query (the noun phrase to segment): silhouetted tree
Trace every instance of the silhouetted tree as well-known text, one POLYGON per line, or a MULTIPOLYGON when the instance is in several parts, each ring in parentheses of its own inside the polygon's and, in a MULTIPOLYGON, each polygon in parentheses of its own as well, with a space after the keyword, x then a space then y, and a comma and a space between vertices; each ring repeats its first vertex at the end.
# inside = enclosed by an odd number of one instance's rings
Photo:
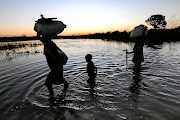
POLYGON ((26 34, 24 34, 20 37, 27 37, 26 34))
POLYGON ((146 20, 145 22, 153 26, 155 30, 156 29, 161 28, 165 28, 167 24, 167 22, 165 20, 165 16, 164 16, 160 14, 156 14, 158 15, 153 15, 146 20))
POLYGON ((176 29, 179 29, 180 31, 180 26, 176 29))
POLYGON ((121 33, 119 31, 115 31, 111 33, 115 35, 117 35, 121 33))

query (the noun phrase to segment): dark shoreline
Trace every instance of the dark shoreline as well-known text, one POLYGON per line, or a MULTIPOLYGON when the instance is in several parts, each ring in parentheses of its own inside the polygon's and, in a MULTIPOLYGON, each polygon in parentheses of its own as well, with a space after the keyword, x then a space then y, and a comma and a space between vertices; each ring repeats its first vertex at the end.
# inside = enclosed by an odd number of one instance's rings
MULTIPOLYGON (((163 42, 167 42, 180 41, 180 27, 173 29, 162 29, 158 30, 150 29, 147 35, 146 40, 146 44, 152 45, 155 44, 162 44, 163 42)), ((129 38, 131 32, 129 32, 123 31, 125 32, 113 31, 115 32, 99 33, 91 34, 87 35, 73 36, 56 36, 52 38, 55 39, 77 39, 81 38, 82 39, 98 39, 109 40, 113 40, 125 42, 133 42, 134 40, 129 38)), ((0 37, 0 42, 7 42, 22 41, 39 40, 39 38, 35 36, 31 37, 27 37, 22 36, 24 37, 0 37)))

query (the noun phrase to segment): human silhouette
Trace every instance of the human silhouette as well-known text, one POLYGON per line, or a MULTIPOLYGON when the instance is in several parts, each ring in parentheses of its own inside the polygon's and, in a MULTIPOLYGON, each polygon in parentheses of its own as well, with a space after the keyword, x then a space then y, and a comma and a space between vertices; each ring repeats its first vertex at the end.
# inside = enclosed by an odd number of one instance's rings
POLYGON ((50 94, 50 101, 53 101, 54 95, 52 84, 61 85, 59 84, 64 84, 64 91, 66 91, 69 86, 69 84, 63 77, 63 65, 65 65, 67 61, 68 58, 64 52, 56 46, 56 44, 50 39, 54 36, 55 36, 63 31, 66 27, 66 26, 63 22, 55 20, 53 20, 58 18, 45 18, 42 14, 41 16, 40 14, 41 18, 37 20, 34 26, 34 30, 37 32, 37 36, 44 45, 44 54, 46 57, 47 62, 50 69, 51 70, 48 75, 45 82, 45 86, 46 86, 50 94))
POLYGON ((140 66, 143 61, 144 63, 144 59, 143 50, 145 39, 145 34, 146 28, 141 29, 142 31, 142 36, 135 38, 135 44, 132 52, 127 52, 126 50, 126 53, 133 53, 134 55, 132 61, 134 62, 135 66, 140 66))
POLYGON ((88 64, 87 65, 87 72, 89 77, 87 81, 89 84, 91 89, 94 89, 95 85, 95 80, 97 73, 97 69, 92 61, 92 55, 91 54, 87 54, 85 57, 86 60, 88 64))
POLYGON ((45 82, 45 86, 47 87, 50 94, 50 98, 53 98, 54 94, 53 90, 52 85, 53 84, 57 85, 64 84, 64 91, 66 91, 69 86, 69 84, 63 77, 63 65, 59 64, 60 61, 57 58, 58 52, 58 48, 55 43, 51 40, 51 37, 45 36, 44 36, 40 38, 40 40, 44 45, 44 54, 45 54, 48 65, 51 71, 48 75, 45 82), (55 56, 52 56, 52 52, 53 54, 55 56))

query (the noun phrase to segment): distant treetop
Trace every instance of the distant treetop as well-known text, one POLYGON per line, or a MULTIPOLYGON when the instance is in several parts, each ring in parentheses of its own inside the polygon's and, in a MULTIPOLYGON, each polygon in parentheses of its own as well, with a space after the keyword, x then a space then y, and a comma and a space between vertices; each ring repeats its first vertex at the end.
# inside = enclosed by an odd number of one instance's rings
POLYGON ((145 22, 148 23, 148 24, 153 26, 155 30, 156 29, 162 29, 166 27, 167 23, 165 20, 165 16, 164 16, 160 14, 155 14, 157 15, 153 15, 146 20, 145 22))

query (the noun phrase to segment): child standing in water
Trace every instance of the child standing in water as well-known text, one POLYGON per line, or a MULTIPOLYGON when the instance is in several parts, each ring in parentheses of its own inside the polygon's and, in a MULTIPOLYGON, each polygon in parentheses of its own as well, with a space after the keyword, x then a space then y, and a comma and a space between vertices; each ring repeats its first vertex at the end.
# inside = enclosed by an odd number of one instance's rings
POLYGON ((89 84, 91 89, 93 89, 95 86, 95 80, 97 72, 97 69, 94 64, 91 60, 92 59, 92 55, 91 54, 87 54, 85 57, 86 60, 88 64, 87 65, 87 71, 89 78, 87 81, 89 84))

